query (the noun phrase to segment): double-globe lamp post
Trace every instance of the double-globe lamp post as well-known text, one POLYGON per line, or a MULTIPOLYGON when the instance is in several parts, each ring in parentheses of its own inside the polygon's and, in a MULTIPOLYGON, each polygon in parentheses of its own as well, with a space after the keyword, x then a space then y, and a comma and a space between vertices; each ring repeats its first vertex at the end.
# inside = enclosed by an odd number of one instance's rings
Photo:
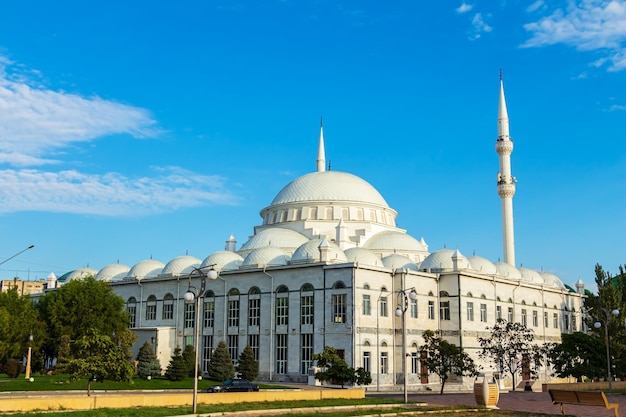
POLYGON ((198 376, 199 358, 200 318, 200 300, 204 295, 206 288, 206 279, 217 280, 218 274, 214 268, 215 264, 193 269, 189 274, 189 284, 187 292, 184 295, 185 302, 190 303, 195 300, 195 333, 194 342, 195 346, 194 375, 193 400, 193 414, 197 413, 198 376), (191 281, 194 276, 197 276, 201 278, 201 283, 199 291, 196 287, 191 285, 191 281), (206 273, 202 269, 207 269, 210 268, 206 273))
POLYGON ((394 313, 396 317, 402 317, 402 364, 403 370, 404 392, 404 402, 408 404, 408 394, 406 356, 407 358, 406 347, 406 312, 409 306, 409 300, 417 300, 417 294, 414 288, 407 290, 402 290, 398 293, 397 302, 397 307, 394 313))
MULTIPOLYGON (((606 353, 607 365, 607 372, 609 392, 612 392, 612 381, 611 364, 609 342, 609 330, 608 332, 609 323, 611 319, 611 315, 617 316, 621 313, 618 309, 614 309, 610 311, 604 308, 599 308, 606 314, 606 319, 604 324, 605 336, 606 353)), ((602 322, 598 321, 594 323, 594 328, 598 329, 602 327, 602 322)))

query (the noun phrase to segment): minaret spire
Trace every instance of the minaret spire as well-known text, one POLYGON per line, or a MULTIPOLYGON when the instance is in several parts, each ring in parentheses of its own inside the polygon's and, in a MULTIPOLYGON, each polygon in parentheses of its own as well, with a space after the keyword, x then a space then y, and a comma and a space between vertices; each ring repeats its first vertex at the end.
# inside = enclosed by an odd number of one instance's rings
POLYGON ((499 156, 499 162, 500 170, 497 176, 497 186, 498 194, 501 198, 502 214, 503 243, 504 261, 510 265, 515 266, 514 234, 513 211, 513 204, 512 200, 516 189, 516 178, 512 176, 511 167, 510 156, 513 150, 513 142, 510 138, 509 131, 509 121, 505 98, 501 70, 500 75, 500 91, 498 113, 498 137, 496 143, 496 150, 499 156))
POLYGON ((324 119, 320 118, 320 133, 318 149, 317 164, 317 172, 324 172, 325 170, 325 151, 324 147, 323 126, 323 120, 324 119))

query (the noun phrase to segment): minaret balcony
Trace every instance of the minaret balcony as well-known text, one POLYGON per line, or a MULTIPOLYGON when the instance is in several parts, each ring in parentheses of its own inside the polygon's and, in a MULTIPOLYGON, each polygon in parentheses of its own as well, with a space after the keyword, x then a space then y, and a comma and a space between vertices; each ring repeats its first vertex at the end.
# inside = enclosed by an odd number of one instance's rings
POLYGON ((516 187, 514 183, 499 183, 497 187, 498 187, 498 195, 502 198, 512 198, 515 193, 516 189, 516 187))
POLYGON ((513 141, 509 140, 498 140, 496 143, 496 150, 499 155, 504 155, 511 154, 513 150, 513 141))

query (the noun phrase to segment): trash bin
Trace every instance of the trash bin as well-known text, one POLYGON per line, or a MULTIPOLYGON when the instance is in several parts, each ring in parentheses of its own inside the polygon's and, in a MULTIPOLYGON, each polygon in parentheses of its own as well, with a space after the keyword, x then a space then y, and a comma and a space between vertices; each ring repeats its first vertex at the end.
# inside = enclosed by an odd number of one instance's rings
POLYGON ((483 405, 488 408, 498 409, 497 405, 499 398, 499 390, 497 382, 491 373, 480 373, 474 383, 474 391, 475 399, 478 405, 483 405))

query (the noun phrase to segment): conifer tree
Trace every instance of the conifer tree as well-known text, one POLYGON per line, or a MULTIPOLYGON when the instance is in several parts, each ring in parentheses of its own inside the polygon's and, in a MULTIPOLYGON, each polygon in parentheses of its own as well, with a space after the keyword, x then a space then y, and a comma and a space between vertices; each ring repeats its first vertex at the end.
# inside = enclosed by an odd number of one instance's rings
POLYGON ((139 350, 136 359, 138 363, 137 368, 139 376, 143 378, 157 376, 161 374, 161 367, 160 363, 155 354, 154 350, 152 346, 149 342, 145 342, 139 350))
POLYGON ((179 381, 187 377, 188 373, 187 363, 185 361, 182 356, 180 347, 176 347, 174 351, 174 355, 172 356, 169 364, 166 371, 165 376, 170 380, 175 381, 179 381))
POLYGON ((243 379, 246 379, 250 381, 254 381, 258 376, 258 370, 259 366, 258 362, 254 356, 254 353, 252 349, 249 345, 246 345, 239 358, 238 371, 243 379))
MULTIPOLYGON (((195 376, 194 372, 195 356, 195 350, 193 346, 191 345, 186 345, 184 351, 182 352, 182 356, 186 364, 187 368, 188 371, 187 376, 191 377, 195 376)), ((201 372, 198 373, 201 374, 201 372)))
POLYGON ((234 376, 234 366, 224 340, 220 341, 211 358, 208 368, 208 375, 211 380, 218 381, 224 381, 234 376))

